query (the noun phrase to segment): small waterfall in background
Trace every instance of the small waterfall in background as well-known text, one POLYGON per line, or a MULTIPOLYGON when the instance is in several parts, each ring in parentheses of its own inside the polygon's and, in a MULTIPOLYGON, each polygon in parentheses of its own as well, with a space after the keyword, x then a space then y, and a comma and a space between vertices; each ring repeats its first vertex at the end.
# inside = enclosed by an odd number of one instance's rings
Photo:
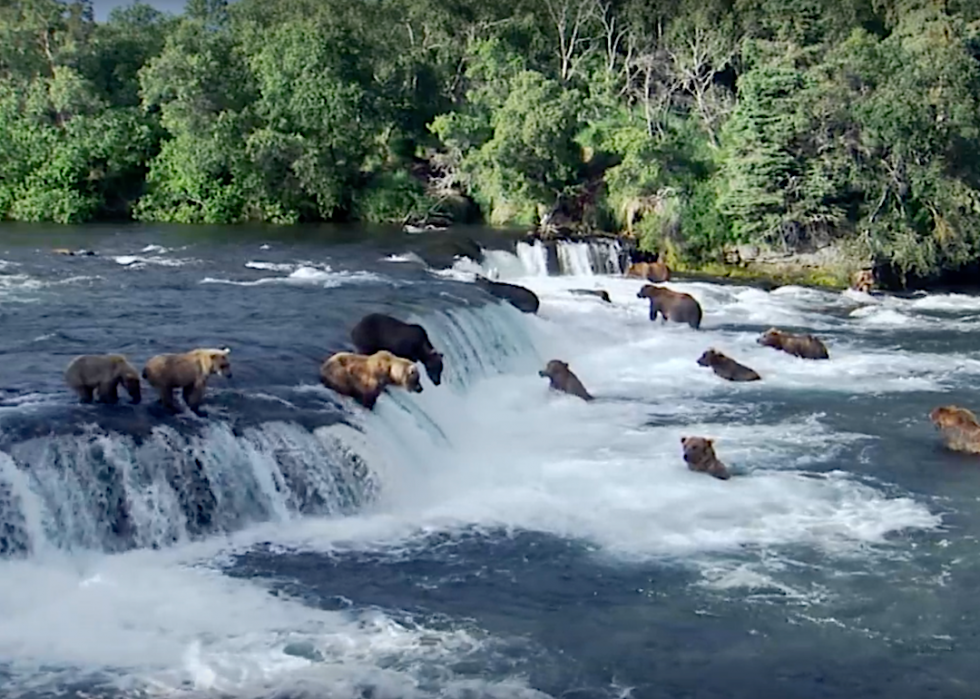
MULTIPOLYGON (((626 253, 619 241, 615 240, 596 239, 588 241, 550 241, 518 242, 516 248, 516 257, 525 276, 546 276, 550 274, 578 276, 592 276, 598 274, 622 274, 628 264, 626 253)), ((496 266, 500 271, 513 269, 512 262, 496 266)), ((496 255, 493 264, 498 263, 496 255)))
POLYGON ((518 242, 516 248, 516 254, 523 266, 524 273, 529 276, 548 276, 549 272, 548 255, 548 250, 544 244, 540 241, 535 241, 530 244, 523 242, 518 242))
MULTIPOLYGON (((348 515, 374 502, 384 489, 383 465, 374 446, 379 435, 366 434, 364 423, 374 420, 358 410, 337 415, 337 397, 320 386, 296 386, 305 395, 323 392, 323 421, 335 423, 312 428, 280 419, 240 426, 213 419, 202 425, 155 425, 147 434, 133 435, 90 424, 72 434, 32 434, 10 441, 0 455, 0 556, 38 555, 47 550, 87 549, 114 552, 137 548, 159 548, 221 532, 232 532, 251 524, 311 515, 348 515)), ((528 319, 508 304, 495 303, 479 308, 458 308, 419 316, 434 343, 447 356, 443 385, 426 393, 425 400, 439 400, 439 391, 463 392, 470 383, 482 376, 540 364, 528 319)), ((444 441, 441 429, 409 396, 395 392, 383 399, 414 413, 412 427, 444 441)), ((410 468, 409 464, 394 463, 386 468, 410 468)))

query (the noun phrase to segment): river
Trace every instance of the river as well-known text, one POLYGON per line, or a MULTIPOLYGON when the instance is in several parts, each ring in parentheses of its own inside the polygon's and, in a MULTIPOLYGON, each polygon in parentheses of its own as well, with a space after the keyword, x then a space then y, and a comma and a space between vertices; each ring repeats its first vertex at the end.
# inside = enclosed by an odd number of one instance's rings
POLYGON ((962 294, 886 296, 676 280, 667 285, 697 297, 706 312, 701 330, 650 322, 615 244, 528 245, 507 234, 478 230, 419 235, 347 228, 11 227, 0 229, 0 694, 7 699, 61 697, 424 698, 675 698, 973 697, 980 674, 977 537, 980 532, 980 463, 943 450, 927 413, 941 403, 978 407, 980 298, 962 294), (447 360, 443 383, 417 394, 389 391, 370 414, 318 385, 318 364, 332 352, 349 348, 349 328, 373 310, 420 322, 447 360), (234 377, 210 380, 205 416, 162 414, 148 385, 141 405, 78 405, 61 380, 66 362, 79 353, 123 352, 139 367, 155 353, 230 346, 234 377), (769 326, 817 333, 830 347, 831 361, 804 361, 755 344, 769 326), (678 440, 685 435, 713 436, 718 455, 737 475, 726 483, 686 470, 678 440), (538 315, 524 315, 471 284, 474 271, 527 286, 542 298, 538 315), (551 357, 567 360, 597 401, 552 394, 537 373, 551 357), (695 362, 711 346, 758 370, 762 382, 732 385, 695 362), (54 256, 54 247, 91 248, 96 256, 54 256), (570 289, 607 289, 612 304, 570 289))

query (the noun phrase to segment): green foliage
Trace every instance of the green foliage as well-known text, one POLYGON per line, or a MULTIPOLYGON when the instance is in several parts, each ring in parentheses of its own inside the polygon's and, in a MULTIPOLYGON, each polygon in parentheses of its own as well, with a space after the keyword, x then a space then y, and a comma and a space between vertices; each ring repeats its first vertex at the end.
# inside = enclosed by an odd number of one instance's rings
POLYGON ((433 204, 427 196, 422 184, 405 171, 379 172, 368 185, 358 190, 354 195, 353 214, 360 220, 375 223, 402 223, 412 218, 425 216, 433 208, 433 204))
POLYGON ((911 0, 681 0, 675 4, 609 0, 387 0, 382 3, 318 0, 191 0, 181 16, 165 15, 142 3, 115 10, 106 22, 95 22, 90 0, 17 0, 0 4, 0 218, 72 222, 119 216, 153 221, 206 222, 356 220, 395 222, 436 212, 439 202, 475 202, 491 223, 534 223, 560 202, 589 200, 582 226, 604 224, 633 233, 645 248, 667 251, 685 264, 714 263, 727 245, 746 242, 789 249, 836 244, 894 267, 901 274, 926 275, 976 259, 980 248, 980 7, 974 2, 911 0))

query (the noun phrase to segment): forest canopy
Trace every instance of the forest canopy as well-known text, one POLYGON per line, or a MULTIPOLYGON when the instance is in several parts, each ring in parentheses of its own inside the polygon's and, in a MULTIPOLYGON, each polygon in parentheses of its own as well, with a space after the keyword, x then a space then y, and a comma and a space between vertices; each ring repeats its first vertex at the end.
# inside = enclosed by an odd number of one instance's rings
POLYGON ((193 223, 344 221, 397 222, 439 214, 500 225, 537 225, 564 207, 590 229, 633 232, 647 249, 669 248, 692 260, 717 259, 728 245, 751 244, 781 249, 836 243, 906 273, 926 274, 976 260, 980 246, 980 2, 960 0, 438 0, 190 0, 178 17, 139 3, 115 10, 105 22, 96 22, 89 0, 0 0, 0 219, 70 223, 111 219, 193 223))

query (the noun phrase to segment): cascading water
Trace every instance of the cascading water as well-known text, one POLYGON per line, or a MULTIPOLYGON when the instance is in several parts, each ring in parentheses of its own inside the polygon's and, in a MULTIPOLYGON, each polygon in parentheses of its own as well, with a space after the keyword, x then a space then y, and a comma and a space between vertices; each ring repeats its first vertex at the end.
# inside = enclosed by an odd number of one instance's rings
MULTIPOLYGON (((218 532, 234 531, 255 522, 288 520, 298 515, 346 515, 374 501, 380 486, 358 411, 339 422, 311 429, 284 419, 240 427, 215 419, 190 434, 169 425, 155 425, 147 435, 138 437, 94 425, 87 426, 79 434, 43 435, 12 442, 0 457, 0 555, 21 555, 49 549, 84 549, 114 551, 136 548, 156 548, 218 532)), ((430 338, 447 355, 442 390, 462 391, 475 378, 513 368, 515 361, 539 362, 523 316, 510 306, 491 304, 483 308, 442 310, 421 318, 429 329, 430 338)), ((335 401, 334 396, 319 386, 299 386, 298 392, 322 394, 324 401, 335 401)), ((439 427, 419 413, 419 427, 431 434, 439 434, 439 427)), ((402 405, 406 401, 395 391, 387 398, 402 405)))
POLYGON ((529 276, 547 276, 549 272, 548 257, 548 250, 544 244, 540 241, 535 241, 532 243, 518 242, 516 248, 516 254, 523 266, 524 273, 529 276))
POLYGON ((624 271, 623 261, 624 253, 619 241, 598 239, 589 241, 566 241, 562 240, 546 243, 538 240, 532 243, 518 242, 516 248, 516 257, 520 264, 519 273, 511 273, 516 268, 512 262, 501 264, 501 251, 494 251, 492 266, 508 276, 548 276, 552 269, 559 275, 570 276, 592 276, 602 274, 620 274, 624 271))

